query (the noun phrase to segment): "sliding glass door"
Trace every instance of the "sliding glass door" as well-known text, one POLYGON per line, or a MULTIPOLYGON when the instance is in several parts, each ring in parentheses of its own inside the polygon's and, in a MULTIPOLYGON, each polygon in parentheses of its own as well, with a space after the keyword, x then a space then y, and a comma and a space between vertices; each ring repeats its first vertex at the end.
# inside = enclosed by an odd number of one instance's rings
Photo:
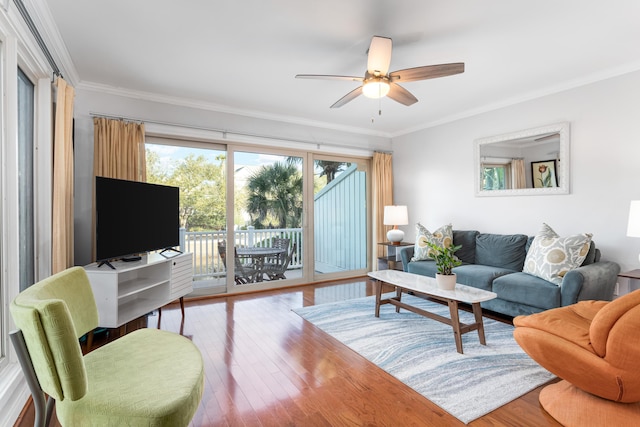
POLYGON ((155 137, 147 137, 147 182, 176 186, 180 188, 181 250, 193 253, 194 296, 272 288, 288 285, 366 274, 370 257, 368 160, 270 148, 180 141, 155 137))
POLYGON ((257 151, 233 151, 233 193, 234 197, 233 248, 228 251, 228 257, 234 256, 235 268, 233 285, 239 289, 275 287, 282 281, 291 282, 301 282, 304 276, 303 261, 304 248, 303 227, 303 187, 304 176, 303 157, 292 155, 286 155, 257 151))
POLYGON ((368 271, 370 232, 369 234, 368 161, 358 159, 315 155, 312 157, 314 178, 313 193, 313 219, 314 281, 364 274, 368 271))
POLYGON ((153 143, 146 142, 147 168, 147 182, 180 187, 180 251, 193 253, 193 263, 194 291, 191 296, 212 294, 226 292, 226 269, 223 258, 219 256, 219 248, 226 240, 226 207, 227 203, 226 190, 226 147, 213 144, 205 144, 191 143, 187 146, 181 141, 152 138, 153 143))

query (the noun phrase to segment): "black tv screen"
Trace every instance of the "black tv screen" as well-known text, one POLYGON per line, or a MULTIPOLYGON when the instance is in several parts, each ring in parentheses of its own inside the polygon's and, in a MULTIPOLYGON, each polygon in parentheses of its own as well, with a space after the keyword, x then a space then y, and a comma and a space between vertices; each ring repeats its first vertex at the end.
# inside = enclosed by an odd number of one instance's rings
POLYGON ((96 177, 95 188, 96 210, 96 257, 99 262, 130 256, 161 249, 171 248, 179 245, 179 188, 168 186, 102 177, 96 177))

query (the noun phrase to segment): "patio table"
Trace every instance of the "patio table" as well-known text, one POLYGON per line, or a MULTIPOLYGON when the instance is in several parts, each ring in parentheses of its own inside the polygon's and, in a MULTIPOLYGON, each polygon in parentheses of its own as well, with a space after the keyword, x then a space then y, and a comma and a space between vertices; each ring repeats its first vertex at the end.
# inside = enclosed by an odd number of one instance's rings
POLYGON ((251 258, 253 261, 253 268, 257 269, 256 281, 259 282, 263 281, 263 270, 265 258, 278 256, 287 252, 284 248, 261 247, 237 247, 236 249, 238 257, 245 258, 251 258))

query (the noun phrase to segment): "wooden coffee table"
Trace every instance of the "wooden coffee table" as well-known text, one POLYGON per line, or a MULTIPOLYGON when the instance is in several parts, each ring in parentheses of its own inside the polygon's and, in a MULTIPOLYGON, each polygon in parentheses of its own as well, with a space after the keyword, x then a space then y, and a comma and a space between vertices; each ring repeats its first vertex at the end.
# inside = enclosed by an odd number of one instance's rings
POLYGON ((497 297, 496 293, 464 285, 456 284, 455 290, 443 290, 438 287, 434 278, 395 270, 383 270, 368 273, 369 276, 377 281, 375 315, 379 317, 380 306, 384 304, 391 304, 396 306, 396 313, 402 308, 452 326, 456 345, 458 353, 463 353, 461 334, 477 330, 480 343, 486 345, 482 315, 480 303, 497 297), (401 302, 402 292, 410 292, 419 297, 436 299, 447 303, 450 311, 450 319, 401 302), (459 322, 458 302, 468 303, 472 306, 475 322, 471 324, 464 324, 459 322), (382 282, 392 285, 396 288, 396 297, 382 299, 382 282))

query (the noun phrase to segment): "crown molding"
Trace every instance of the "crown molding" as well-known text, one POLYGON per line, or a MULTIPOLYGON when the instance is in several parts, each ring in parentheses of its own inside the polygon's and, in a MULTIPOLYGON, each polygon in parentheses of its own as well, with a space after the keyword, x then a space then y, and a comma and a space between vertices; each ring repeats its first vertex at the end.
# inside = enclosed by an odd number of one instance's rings
POLYGON ((161 103, 203 110, 236 115, 259 119, 282 122, 286 123, 327 129, 350 133, 386 138, 390 138, 390 134, 385 132, 372 131, 369 129, 349 126, 339 125, 332 123, 310 120, 291 116, 272 114, 253 110, 241 109, 219 104, 204 101, 165 95, 123 88, 119 88, 103 84, 82 81, 77 86, 78 89, 103 93, 136 99, 161 103))
POLYGON ((634 62, 595 73, 576 79, 567 81, 557 85, 545 88, 541 90, 525 93, 511 98, 488 104, 445 117, 437 120, 413 127, 391 134, 391 138, 397 137, 471 117, 492 111, 526 102, 532 100, 559 93, 573 89, 635 72, 640 70, 640 62, 634 62))
POLYGON ((23 0, 23 2, 55 62, 65 79, 70 85, 75 87, 79 84, 80 80, 78 73, 64 42, 47 4, 45 0, 23 0))

